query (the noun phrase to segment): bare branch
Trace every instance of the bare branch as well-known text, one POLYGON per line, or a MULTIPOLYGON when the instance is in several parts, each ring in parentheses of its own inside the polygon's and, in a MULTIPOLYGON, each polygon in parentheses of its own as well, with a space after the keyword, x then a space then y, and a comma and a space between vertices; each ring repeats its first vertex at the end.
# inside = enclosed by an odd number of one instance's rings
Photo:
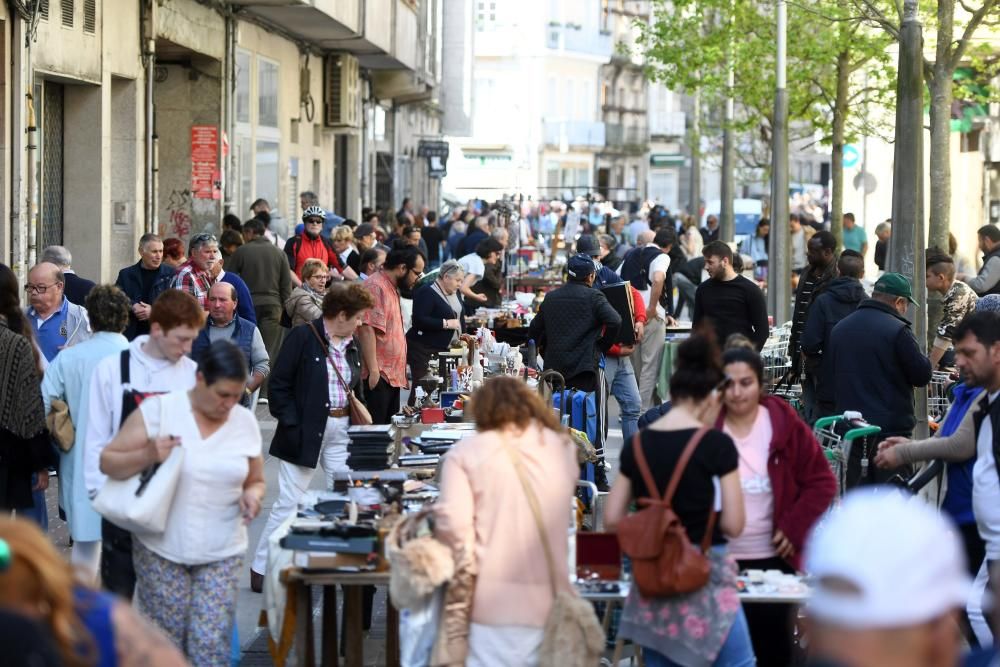
POLYGON ((997 7, 998 0, 984 0, 982 5, 979 9, 972 13, 961 38, 957 43, 948 62, 950 71, 954 71, 959 65, 975 32, 991 11, 997 7))

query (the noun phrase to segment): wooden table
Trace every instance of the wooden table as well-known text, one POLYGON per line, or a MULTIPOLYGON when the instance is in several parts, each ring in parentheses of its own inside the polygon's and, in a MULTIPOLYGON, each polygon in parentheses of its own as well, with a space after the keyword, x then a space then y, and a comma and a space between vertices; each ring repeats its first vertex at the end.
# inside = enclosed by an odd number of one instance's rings
MULTIPOLYGON (((296 587, 296 612, 297 622, 294 642, 297 664, 301 667, 314 667, 316 663, 314 652, 314 631, 311 590, 313 586, 322 586, 323 596, 321 620, 321 666, 326 667, 339 666, 337 602, 337 585, 344 587, 344 616, 345 666, 350 667, 360 667, 364 666, 363 647, 363 587, 372 585, 388 587, 390 576, 388 572, 369 572, 363 573, 306 571, 294 568, 287 571, 286 582, 289 589, 296 587)), ((387 596, 386 635, 386 664, 390 667, 399 667, 399 631, 398 613, 387 596)))

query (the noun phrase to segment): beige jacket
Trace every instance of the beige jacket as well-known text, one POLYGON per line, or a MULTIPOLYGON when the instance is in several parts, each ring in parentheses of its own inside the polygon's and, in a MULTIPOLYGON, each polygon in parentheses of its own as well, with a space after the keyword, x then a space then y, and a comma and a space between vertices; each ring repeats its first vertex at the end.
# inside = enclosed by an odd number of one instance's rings
POLYGON ((322 313, 322 302, 323 296, 312 291, 307 290, 300 286, 294 289, 284 305, 285 310, 291 319, 293 327, 318 319, 322 313))
POLYGON ((976 448, 975 427, 973 418, 983 397, 987 396, 988 392, 982 392, 970 405, 958 427, 951 435, 942 437, 933 437, 923 440, 915 441, 895 446, 902 463, 909 464, 936 459, 941 459, 947 461, 965 461, 975 456, 977 452, 976 448))

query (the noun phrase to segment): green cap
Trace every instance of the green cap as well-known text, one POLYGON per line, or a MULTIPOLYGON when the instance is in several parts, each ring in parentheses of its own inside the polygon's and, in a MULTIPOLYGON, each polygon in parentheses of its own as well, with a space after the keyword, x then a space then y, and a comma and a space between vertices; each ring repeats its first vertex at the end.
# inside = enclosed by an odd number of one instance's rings
POLYGON ((917 302, 913 299, 911 285, 908 279, 900 273, 884 273, 876 282, 874 286, 874 291, 905 298, 916 306, 917 302))

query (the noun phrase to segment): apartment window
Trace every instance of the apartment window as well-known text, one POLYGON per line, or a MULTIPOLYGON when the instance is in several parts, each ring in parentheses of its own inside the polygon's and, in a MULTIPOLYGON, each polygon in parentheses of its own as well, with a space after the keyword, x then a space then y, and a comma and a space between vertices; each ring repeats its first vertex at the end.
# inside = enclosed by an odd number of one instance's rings
POLYGON ((237 122, 250 123, 251 68, 251 58, 250 53, 241 49, 237 49, 235 62, 236 70, 236 118, 237 122))
POLYGON ((278 202, 279 182, 279 142, 269 140, 257 140, 256 145, 255 161, 256 173, 256 184, 255 197, 261 197, 273 203, 278 202))
POLYGON ((61 22, 63 27, 73 28, 74 24, 74 0, 61 0, 60 4, 61 8, 61 22))
POLYGON ((47 21, 49 17, 49 0, 40 0, 39 11, 41 19, 47 21))
POLYGON ((601 83, 600 92, 600 103, 602 107, 607 106, 608 104, 609 85, 605 82, 606 83, 601 83))
POLYGON ((551 118, 556 116, 558 107, 557 102, 559 95, 557 81, 555 77, 549 77, 546 92, 546 113, 551 118))
POLYGON ((258 69, 257 83, 258 109, 257 125, 271 127, 278 127, 278 64, 268 60, 258 57, 257 63, 258 69))
POLYGON ((242 204, 242 210, 244 214, 249 211, 249 207, 252 202, 256 198, 253 193, 253 162, 252 141, 250 137, 246 136, 239 136, 237 142, 237 153, 236 155, 239 175, 238 180, 240 189, 239 196, 239 200, 242 204))
POLYGON ((93 34, 96 30, 96 0, 84 0, 83 15, 83 29, 85 33, 93 34))

